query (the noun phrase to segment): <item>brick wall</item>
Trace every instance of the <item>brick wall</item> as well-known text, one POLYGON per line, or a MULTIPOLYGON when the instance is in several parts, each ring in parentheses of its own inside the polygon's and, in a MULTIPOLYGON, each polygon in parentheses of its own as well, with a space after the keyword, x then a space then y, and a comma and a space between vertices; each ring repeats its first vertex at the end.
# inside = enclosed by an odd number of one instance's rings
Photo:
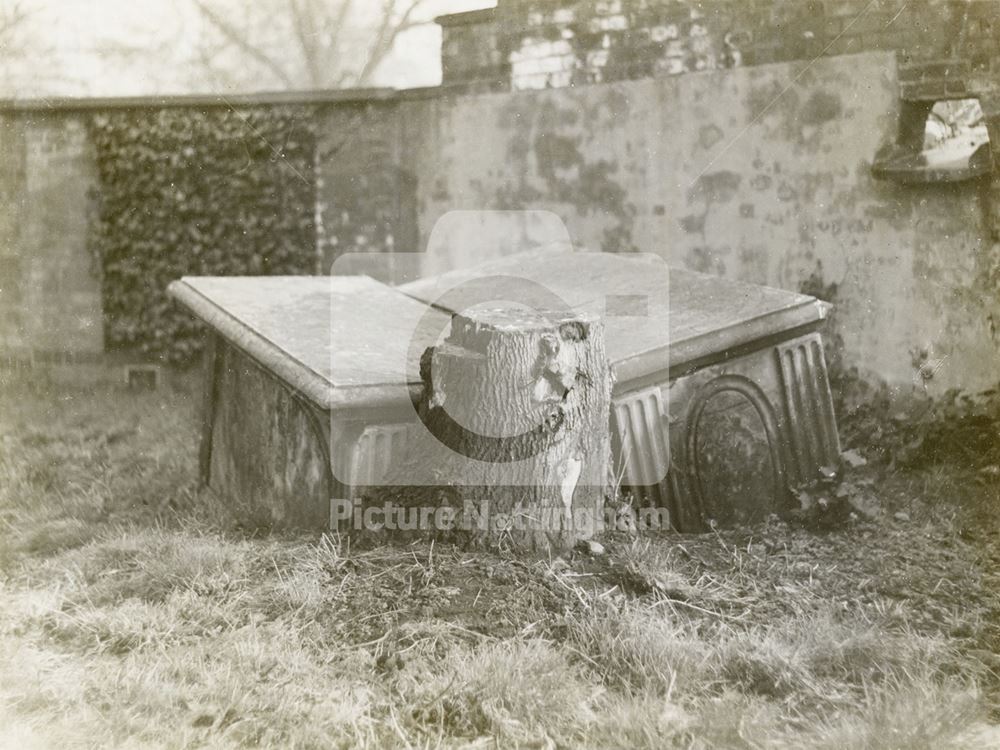
POLYGON ((550 88, 818 58, 868 51, 895 51, 899 57, 901 96, 938 99, 992 90, 1000 72, 1000 4, 995 0, 682 0, 499 0, 494 17, 473 17, 478 47, 496 49, 496 64, 485 69, 458 41, 458 34, 472 34, 465 26, 452 26, 444 16, 443 58, 446 84, 471 84, 484 79, 504 79, 507 87, 517 90, 550 88))
POLYGON ((509 87, 510 67, 506 51, 501 49, 499 37, 497 33, 494 8, 454 14, 440 17, 437 22, 442 26, 442 47, 441 51, 442 79, 445 86, 455 83, 464 84, 479 90, 500 90, 509 87))

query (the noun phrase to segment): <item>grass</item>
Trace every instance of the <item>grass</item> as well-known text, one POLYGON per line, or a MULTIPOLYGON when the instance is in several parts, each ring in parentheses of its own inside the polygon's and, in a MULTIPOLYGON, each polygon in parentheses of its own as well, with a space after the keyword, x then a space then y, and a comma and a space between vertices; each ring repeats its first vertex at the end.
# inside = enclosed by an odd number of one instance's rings
POLYGON ((874 750, 997 747, 994 622, 1000 596, 992 576, 993 537, 969 539, 960 494, 976 502, 977 524, 997 489, 975 476, 946 471, 877 477, 886 518, 819 534, 778 522, 739 532, 608 538, 604 557, 522 558, 422 544, 357 550, 339 538, 318 534, 247 536, 216 500, 196 487, 196 397, 182 388, 154 393, 41 387, 8 382, 0 402, 0 747, 25 748, 429 747, 870 748, 874 750), (901 506, 914 518, 908 525, 892 520, 901 506))

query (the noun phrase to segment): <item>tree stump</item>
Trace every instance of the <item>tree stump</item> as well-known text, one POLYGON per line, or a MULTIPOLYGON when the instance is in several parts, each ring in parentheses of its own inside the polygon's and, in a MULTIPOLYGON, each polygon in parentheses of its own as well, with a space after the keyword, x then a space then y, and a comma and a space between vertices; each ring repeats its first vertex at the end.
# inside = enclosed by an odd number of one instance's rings
POLYGON ((379 494, 405 507, 446 507, 454 513, 453 523, 424 530, 439 536, 532 549, 566 548, 603 529, 604 496, 610 457, 609 416, 612 377, 605 352, 602 323, 598 318, 576 313, 537 312, 510 307, 469 310, 453 317, 449 335, 441 345, 427 349, 421 360, 422 393, 418 407, 422 425, 392 481, 399 486, 379 494))

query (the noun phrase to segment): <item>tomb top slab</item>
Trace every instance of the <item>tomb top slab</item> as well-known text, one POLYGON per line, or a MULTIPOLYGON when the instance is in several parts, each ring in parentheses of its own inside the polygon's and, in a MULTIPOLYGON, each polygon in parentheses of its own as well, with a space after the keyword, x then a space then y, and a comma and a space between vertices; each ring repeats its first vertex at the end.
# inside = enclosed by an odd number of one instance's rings
POLYGON ((330 409, 395 406, 419 392, 419 354, 434 342, 429 337, 446 329, 450 315, 428 310, 424 304, 370 278, 359 276, 321 277, 267 277, 185 277, 171 284, 168 292, 224 338, 312 400, 319 408, 330 409), (410 346, 417 319, 426 314, 431 316, 424 338, 410 346))
MULTIPOLYGON (((672 267, 648 255, 631 256, 596 252, 549 251, 517 254, 468 269, 454 271, 399 286, 401 292, 451 311, 449 290, 469 285, 476 278, 511 276, 511 291, 525 295, 527 302, 546 303, 552 293, 573 309, 593 311, 605 317, 607 350, 620 384, 665 370, 680 371, 694 364, 721 358, 729 353, 772 338, 781 338, 820 326, 830 306, 810 296, 765 286, 743 283, 672 267)), ((491 286, 502 291, 504 282, 493 280, 491 286)))
POLYGON ((388 407, 404 403, 419 393, 419 354, 447 329, 450 314, 464 307, 450 291, 476 279, 488 278, 487 296, 473 302, 513 299, 551 309, 555 300, 576 311, 598 314, 605 319, 607 351, 620 385, 666 371, 674 373, 728 357, 731 353, 817 328, 826 317, 828 305, 806 295, 669 267, 650 256, 629 256, 591 252, 550 251, 520 254, 392 288, 365 276, 303 277, 186 277, 170 285, 169 292, 216 331, 324 409, 388 407), (441 308, 428 311, 426 302, 441 308))

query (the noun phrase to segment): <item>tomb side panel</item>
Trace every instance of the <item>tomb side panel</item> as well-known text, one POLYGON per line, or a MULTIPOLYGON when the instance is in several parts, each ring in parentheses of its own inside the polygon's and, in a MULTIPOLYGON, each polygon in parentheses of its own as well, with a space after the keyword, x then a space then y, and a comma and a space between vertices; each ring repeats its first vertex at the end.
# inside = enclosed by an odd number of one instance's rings
POLYGON ((327 420, 322 412, 296 396, 291 389, 245 354, 227 344, 220 346, 221 361, 217 377, 209 485, 226 500, 248 526, 323 528, 328 522, 331 485, 328 452, 327 420))

